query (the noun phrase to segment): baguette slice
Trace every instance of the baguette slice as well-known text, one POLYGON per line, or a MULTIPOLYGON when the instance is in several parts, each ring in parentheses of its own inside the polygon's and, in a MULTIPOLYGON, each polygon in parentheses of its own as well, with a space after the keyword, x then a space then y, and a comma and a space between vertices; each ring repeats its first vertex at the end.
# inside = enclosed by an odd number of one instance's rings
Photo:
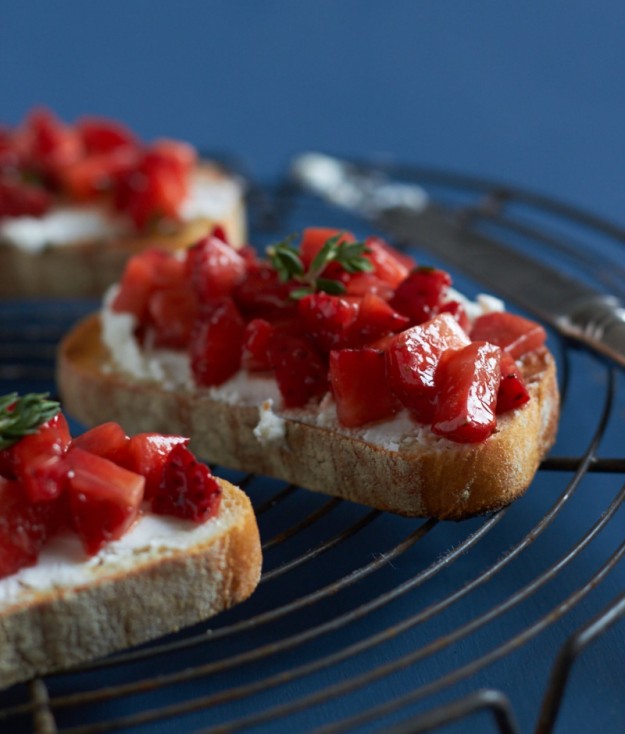
MULTIPOLYGON (((251 504, 243 492, 224 480, 219 479, 223 491, 220 511, 216 517, 199 526, 170 519, 157 521, 174 530, 165 534, 167 541, 130 543, 124 539, 113 543, 87 562, 81 561, 78 537, 64 538, 65 544, 54 541, 44 550, 37 566, 25 569, 0 581, 0 688, 35 676, 57 671, 166 634, 203 620, 247 598, 258 584, 261 566, 261 553, 258 529, 251 504), (33 571, 45 574, 42 582, 33 581, 33 571)), ((128 534, 129 539, 143 522, 142 518, 128 534)))
POLYGON ((181 222, 168 231, 147 234, 135 233, 113 235, 106 239, 90 239, 36 249, 26 249, 17 245, 1 233, 3 229, 0 225, 0 297, 67 297, 71 298, 100 296, 108 286, 119 280, 128 259, 148 246, 156 246, 170 251, 188 247, 210 232, 217 225, 222 226, 232 246, 239 247, 246 241, 246 220, 244 203, 240 184, 214 163, 204 162, 196 170, 195 177, 210 189, 214 186, 216 201, 216 217, 198 217, 181 222))
POLYGON ((551 353, 545 348, 530 354, 523 364, 523 373, 532 398, 524 407, 498 417, 498 431, 481 444, 460 444, 435 436, 429 428, 414 426, 400 444, 384 439, 384 427, 348 429, 326 420, 321 426, 314 411, 300 410, 278 411, 278 420, 283 419, 284 435, 269 442, 260 442, 254 431, 259 422, 259 407, 215 400, 208 389, 193 392, 166 390, 156 382, 136 380, 113 369, 108 350, 101 340, 99 315, 93 315, 76 326, 66 337, 60 347, 57 379, 66 411, 87 425, 115 419, 129 432, 172 430, 191 437, 191 447, 200 457, 227 466, 276 477, 311 489, 403 515, 459 519, 501 508, 520 496, 530 484, 542 458, 555 440, 559 403, 555 364, 551 353))

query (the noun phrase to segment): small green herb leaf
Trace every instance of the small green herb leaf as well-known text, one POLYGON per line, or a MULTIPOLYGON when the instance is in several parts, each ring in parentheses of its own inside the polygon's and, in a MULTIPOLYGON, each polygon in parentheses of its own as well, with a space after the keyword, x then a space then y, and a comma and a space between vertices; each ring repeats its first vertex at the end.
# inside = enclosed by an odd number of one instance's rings
POLYGON ((0 450, 10 447, 24 436, 36 433, 40 426, 60 412, 60 405, 57 401, 49 400, 47 393, 40 394, 32 393, 20 397, 17 393, 11 393, 0 397, 0 450))

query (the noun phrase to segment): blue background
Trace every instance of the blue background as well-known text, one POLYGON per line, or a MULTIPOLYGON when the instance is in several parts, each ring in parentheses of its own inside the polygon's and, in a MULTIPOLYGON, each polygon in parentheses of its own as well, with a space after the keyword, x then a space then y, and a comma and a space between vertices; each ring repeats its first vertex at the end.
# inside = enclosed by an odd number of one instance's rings
POLYGON ((484 176, 530 188, 625 224, 625 4, 612 0, 594 3, 580 0, 531 0, 521 3, 492 0, 456 1, 268 0, 264 1, 139 0, 90 3, 78 0, 0 0, 0 121, 16 124, 34 104, 46 103, 69 121, 88 111, 122 118, 145 137, 167 135, 187 138, 201 147, 238 154, 254 176, 267 179, 278 174, 292 153, 307 147, 361 156, 377 155, 484 176))

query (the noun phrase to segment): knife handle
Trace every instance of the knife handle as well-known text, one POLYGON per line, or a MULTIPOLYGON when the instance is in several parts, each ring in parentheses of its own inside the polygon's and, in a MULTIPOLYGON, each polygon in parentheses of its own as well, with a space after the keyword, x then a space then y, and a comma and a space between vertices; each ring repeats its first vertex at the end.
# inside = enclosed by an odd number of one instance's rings
POLYGON ((566 334, 582 341, 625 367, 625 309, 617 298, 605 295, 592 298, 579 303, 566 314, 558 318, 556 325, 566 334))

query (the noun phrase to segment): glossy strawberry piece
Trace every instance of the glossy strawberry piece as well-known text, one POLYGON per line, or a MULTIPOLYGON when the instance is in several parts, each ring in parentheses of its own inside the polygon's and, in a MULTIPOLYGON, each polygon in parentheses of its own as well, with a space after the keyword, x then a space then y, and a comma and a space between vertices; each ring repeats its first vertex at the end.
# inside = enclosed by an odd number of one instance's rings
POLYGON ((440 312, 441 305, 446 299, 448 289, 451 285, 451 279, 448 273, 436 268, 421 267, 410 272, 404 280, 399 284, 391 301, 392 307, 409 318, 412 324, 419 324, 432 318, 440 312))
POLYGON ((417 419, 427 422, 430 417, 432 402, 436 392, 434 379, 437 366, 443 352, 449 349, 459 349, 469 343, 469 338, 450 314, 440 314, 431 320, 408 329, 395 336, 387 347, 386 356, 387 374, 391 388, 405 406, 416 412, 417 419))
POLYGON ((498 391, 496 413, 501 414, 520 407, 529 401, 530 396, 520 370, 514 359, 507 352, 502 351, 500 367, 501 373, 501 379, 498 391))
POLYGON ((68 467, 63 460, 71 441, 68 425, 64 416, 59 413, 39 427, 36 433, 25 436, 10 447, 11 461, 14 475, 23 488, 26 495, 32 503, 55 500, 66 487, 68 467))
POLYGON ((101 424, 83 433, 72 440, 71 444, 72 448, 79 448, 107 459, 121 465, 126 463, 130 439, 118 422, 110 421, 101 424))
POLYGON ((359 300, 357 316, 347 327, 347 341, 350 346, 362 346, 370 343, 386 335, 399 332, 408 327, 409 319, 396 311, 381 297, 372 293, 368 293, 359 300))
POLYGON ((177 446, 188 446, 189 438, 173 435, 166 435, 155 433, 141 433, 130 437, 123 466, 132 471, 145 477, 145 484, 144 499, 149 500, 155 494, 162 480, 165 466, 173 449, 177 446))
POLYGON ((348 329, 355 321, 358 315, 360 299, 332 295, 322 292, 318 292, 306 296, 298 301, 298 315, 302 322, 304 332, 312 338, 321 350, 328 352, 332 349, 349 346, 348 339, 348 329))
POLYGON ((271 364, 269 356, 269 348, 274 331, 273 326, 267 321, 263 319, 254 319, 247 323, 245 327, 242 346, 242 366, 250 372, 263 371, 271 370, 271 364))
POLYGON ((373 272, 376 276, 388 283, 391 287, 396 288, 408 275, 411 269, 415 267, 415 262, 411 257, 400 252, 394 248, 381 238, 377 237, 368 237, 365 242, 366 247, 369 252, 366 256, 372 263, 374 267, 373 272))
POLYGON ((75 130, 61 122, 53 113, 41 107, 30 114, 19 134, 20 139, 19 143, 27 153, 28 165, 49 177, 52 182, 58 173, 65 167, 74 163, 79 159, 82 153, 82 144, 75 130))
POLYGON ((235 286, 232 292, 232 297, 240 310, 248 319, 255 318, 261 318, 271 320, 295 313, 297 309, 297 302, 288 296, 293 288, 292 284, 280 281, 276 272, 268 263, 256 263, 246 260, 247 266, 245 277, 235 286))
POLYGON ((310 265, 316 256, 328 240, 340 235, 339 243, 347 243, 355 241, 354 235, 350 232, 338 229, 318 227, 311 227, 303 230, 299 247, 300 257, 306 269, 310 265))
POLYGON ((221 497, 221 487, 206 465, 196 460, 192 453, 183 445, 179 444, 172 449, 166 460, 161 481, 152 499, 151 508, 154 513, 169 515, 199 523, 204 522, 218 513, 221 497))
POLYGON ((525 354, 542 346, 546 339, 546 332, 540 324, 517 315, 505 311, 485 314, 477 318, 470 333, 472 340, 488 341, 500 347, 516 360, 525 354))
POLYGON ((0 579, 17 571, 21 568, 34 565, 48 536, 48 530, 45 516, 29 502, 18 482, 0 478, 0 579))
POLYGON ((68 498, 73 524, 87 553, 92 555, 98 552, 106 543, 122 537, 139 517, 141 503, 143 499, 145 481, 144 477, 121 467, 109 460, 78 448, 72 448, 67 454, 66 460, 70 470, 68 488, 68 498))
POLYGON ((155 347, 178 349, 184 349, 189 343, 194 323, 198 313, 198 302, 195 293, 187 287, 179 286, 158 290, 149 297, 148 304, 148 316, 149 324, 152 328, 152 338, 155 347))
POLYGON ((63 168, 59 173, 59 177, 63 190, 71 197, 79 201, 89 201, 101 197, 111 195, 115 190, 118 180, 122 177, 130 175, 137 160, 137 152, 128 148, 121 148, 109 153, 93 153, 63 168))
POLYGON ((135 136, 127 127, 116 121, 95 117, 82 117, 75 127, 87 154, 109 154, 122 148, 138 148, 139 142, 135 136))
POLYGON ((311 401, 321 398, 328 390, 327 362, 313 342, 305 336, 277 332, 270 343, 269 354, 270 360, 285 407, 303 407, 311 401))
POLYGON ((231 299, 227 298, 215 304, 212 304, 208 313, 201 313, 196 320, 190 340, 189 349, 192 373, 198 386, 216 386, 226 381, 238 371, 241 365, 243 339, 245 328, 245 322, 231 299))
POLYGON ((432 425, 433 432, 458 443, 471 443, 483 441, 491 435, 497 425, 495 412, 500 379, 500 365, 501 349, 487 342, 473 342, 461 349, 448 351, 441 360, 436 373, 438 395, 432 425))
POLYGON ((330 353, 329 373, 339 421, 343 425, 349 427, 357 427, 370 422, 388 419, 401 408, 400 402, 390 389, 386 378, 385 357, 381 350, 369 348, 347 349, 334 351, 330 353))
POLYGON ((11 178, 0 179, 0 217, 40 216, 48 210, 52 203, 52 198, 48 192, 40 187, 19 182, 11 178))
POLYGON ((237 284, 242 281, 247 269, 246 261, 235 249, 216 235, 212 234, 202 239, 187 250, 185 269, 186 277, 201 302, 230 295, 237 284))

